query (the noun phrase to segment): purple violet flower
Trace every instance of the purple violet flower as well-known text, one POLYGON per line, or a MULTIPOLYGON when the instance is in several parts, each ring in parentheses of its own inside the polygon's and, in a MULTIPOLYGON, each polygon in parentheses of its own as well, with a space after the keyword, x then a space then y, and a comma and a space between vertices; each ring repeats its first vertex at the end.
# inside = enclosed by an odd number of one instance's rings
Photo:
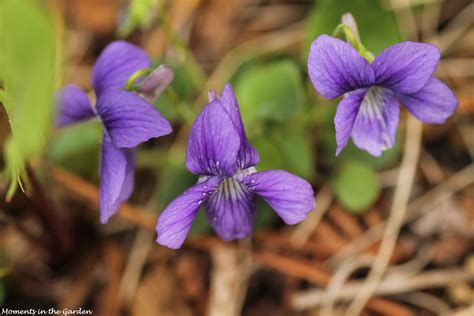
MULTIPOLYGON (((135 147, 139 144, 153 138, 169 134, 172 130, 170 123, 151 105, 142 97, 135 93, 123 90, 130 77, 138 71, 150 67, 150 59, 142 49, 123 41, 117 41, 108 45, 101 54, 93 67, 92 82, 97 99, 96 105, 91 104, 85 91, 74 85, 67 85, 58 92, 58 111, 55 124, 60 127, 72 124, 87 119, 96 117, 100 119, 104 126, 101 155, 100 170, 100 195, 99 204, 101 212, 100 218, 102 223, 106 223, 111 216, 116 213, 121 203, 125 202, 130 196, 134 188, 135 147)), ((146 86, 144 96, 152 92, 151 86, 152 82, 161 94, 165 86, 169 84, 173 76, 172 70, 160 66, 146 78, 138 83, 146 86)))
POLYGON ((343 100, 339 103, 334 121, 335 123, 337 148, 336 155, 340 154, 351 136, 355 145, 375 156, 380 156, 383 151, 393 146, 398 122, 401 102, 418 120, 431 124, 440 124, 453 114, 458 105, 458 101, 449 87, 433 76, 440 58, 440 52, 435 45, 412 42, 402 42, 386 49, 370 63, 365 59, 349 44, 332 36, 321 35, 313 43, 310 49, 308 60, 308 72, 314 88, 324 97, 330 99, 345 95, 343 100))
POLYGON ((156 228, 158 234, 157 243, 175 249, 181 247, 200 207, 204 205, 208 220, 218 235, 225 240, 241 239, 251 234, 255 218, 257 196, 262 197, 288 225, 301 222, 315 206, 313 189, 306 180, 281 170, 274 170, 257 172, 254 166, 259 162, 259 154, 248 142, 241 118, 237 101, 230 84, 226 84, 220 97, 214 90, 209 93, 209 102, 196 119, 191 129, 186 152, 186 166, 193 173, 200 176, 197 184, 187 190, 168 205, 160 215, 156 228))

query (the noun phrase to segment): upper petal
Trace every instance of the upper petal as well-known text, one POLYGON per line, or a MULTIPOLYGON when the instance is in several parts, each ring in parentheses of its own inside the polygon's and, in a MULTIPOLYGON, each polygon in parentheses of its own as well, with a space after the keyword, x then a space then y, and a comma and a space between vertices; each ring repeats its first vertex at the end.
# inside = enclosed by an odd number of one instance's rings
POLYGON ((280 170, 271 170, 254 173, 244 178, 242 182, 252 191, 263 198, 277 213, 287 224, 295 224, 304 220, 308 213, 315 208, 314 192, 310 184, 305 180, 288 172, 280 170))
POLYGON ((226 84, 222 92, 220 97, 218 97, 222 106, 229 116, 233 123, 240 136, 241 140, 241 145, 238 156, 238 164, 240 169, 245 169, 251 166, 255 166, 259 161, 259 157, 258 153, 254 147, 250 145, 247 139, 240 112, 237 99, 232 88, 231 84, 226 84))
POLYGON ((425 86, 433 75, 435 71, 440 58, 440 52, 438 48, 431 44, 411 42, 403 42, 392 46, 382 51, 380 55, 376 57, 372 64, 375 74, 376 84, 389 88, 400 93, 411 93, 416 92, 425 86))
POLYGON ((363 88, 348 93, 342 101, 338 105, 336 114, 334 119, 336 134, 336 141, 337 145, 336 154, 337 156, 343 150, 347 143, 352 133, 354 123, 365 95, 368 89, 363 88))
POLYGON ((65 86, 58 92, 56 97, 57 107, 57 111, 55 124, 59 127, 75 123, 92 117, 95 115, 93 111, 88 97, 84 90, 75 85, 70 84, 65 86))
POLYGON ((221 181, 220 177, 210 177, 205 181, 197 184, 187 190, 168 205, 159 216, 156 229, 158 235, 156 240, 159 244, 175 249, 181 247, 191 227, 192 222, 196 215, 200 207, 207 199, 210 193, 215 190, 221 181))
POLYGON ((366 94, 359 109, 352 131, 352 138, 355 145, 360 148, 365 150, 374 156, 380 156, 383 151, 392 147, 394 143, 396 130, 399 118, 399 103, 393 92, 385 88, 377 87, 372 87, 366 94))
POLYGON ((102 51, 93 68, 92 81, 97 96, 107 91, 123 89, 129 78, 132 74, 139 70, 150 66, 150 60, 145 51, 138 47, 124 41, 115 41, 110 44, 102 51))
POLYGON ((369 63, 350 45, 343 41, 336 38, 325 35, 321 35, 315 40, 311 46, 308 58, 308 71, 310 79, 314 87, 320 94, 326 98, 334 98, 345 93, 353 90, 370 86, 374 83, 374 73, 369 63))
POLYGON ((114 146, 108 136, 104 133, 102 145, 102 150, 100 170, 100 193, 99 204, 101 212, 101 222, 106 223, 111 216, 116 213, 121 203, 125 202, 130 196, 133 190, 134 184, 134 177, 135 155, 134 151, 130 149, 121 149, 114 146))
POLYGON ((415 93, 406 95, 402 94, 398 95, 399 98, 403 105, 417 118, 421 121, 431 124, 439 124, 444 123, 446 119, 452 115, 458 106, 458 100, 450 88, 438 79, 432 78, 424 88, 415 93))
POLYGON ((214 100, 208 104, 198 116, 193 124, 189 135, 186 152, 186 165, 192 173, 200 175, 220 175, 231 176, 237 171, 237 158, 241 143, 240 135, 233 124, 228 113, 224 109, 218 100, 214 100))
POLYGON ((218 235, 224 240, 242 239, 251 234, 255 218, 255 196, 246 186, 241 184, 237 179, 231 178, 225 178, 218 187, 211 195, 206 204, 206 214, 210 223, 218 235))
POLYGON ((170 123, 152 106, 144 99, 131 92, 123 91, 117 91, 115 92, 108 92, 100 95, 97 104, 97 110, 100 117, 112 142, 116 147, 123 148, 131 148, 154 137, 159 137, 171 133, 172 129, 170 123))

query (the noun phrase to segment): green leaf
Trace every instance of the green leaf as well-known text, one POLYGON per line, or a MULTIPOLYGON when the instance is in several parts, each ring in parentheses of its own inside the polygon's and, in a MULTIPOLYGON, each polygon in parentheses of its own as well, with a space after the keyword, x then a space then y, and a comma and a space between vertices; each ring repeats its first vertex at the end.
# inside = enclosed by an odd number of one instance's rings
POLYGON ((210 225, 206 216, 204 208, 200 208, 192 224, 189 234, 192 235, 201 235, 209 233, 212 229, 210 225))
POLYGON ((356 213, 366 210, 367 208, 371 206, 378 196, 380 189, 377 176, 374 170, 364 163, 356 161, 349 161, 345 163, 333 182, 333 188, 336 196, 340 203, 350 211, 356 213))
POLYGON ((312 42, 321 34, 332 34, 333 30, 340 24, 342 14, 349 12, 353 15, 357 23, 362 43, 369 50, 375 54, 377 54, 387 47, 400 41, 400 36, 394 14, 382 7, 382 1, 378 0, 340 0, 336 1, 330 0, 316 0, 313 10, 308 17, 306 47, 305 53, 307 52, 312 42))
POLYGON ((58 131, 51 143, 49 153, 50 159, 55 163, 78 174, 88 177, 97 175, 102 134, 102 127, 97 121, 89 121, 64 128, 58 131))
POLYGON ((315 157, 309 141, 304 133, 301 129, 283 128, 270 131, 265 135, 250 138, 251 144, 256 148, 259 153, 260 159, 257 169, 262 170, 283 169, 307 179, 313 178, 315 169, 315 157))
POLYGON ((287 129, 276 131, 275 130, 274 139, 277 145, 281 150, 282 154, 285 159, 285 165, 284 169, 290 172, 310 180, 314 177, 315 165, 315 157, 309 141, 302 130, 292 129, 287 129))
POLYGON ((2 101, 8 115, 12 133, 5 145, 4 152, 6 164, 4 172, 7 178, 12 180, 8 194, 10 198, 15 191, 17 186, 16 180, 24 176, 25 164, 28 159, 40 155, 45 147, 50 130, 51 122, 51 111, 53 99, 55 72, 55 45, 53 28, 44 12, 36 1, 23 0, 15 1, 1 1, 1 13, 0 48, 1 54, 0 63, 1 75, 0 80, 3 86, 2 101))
POLYGON ((273 140, 269 138, 264 136, 254 137, 250 139, 250 143, 256 148, 258 152, 260 157, 260 161, 256 168, 259 170, 284 169, 287 165, 282 151, 276 144, 273 140))
POLYGON ((300 71, 297 65, 293 62, 289 60, 281 60, 275 62, 250 68, 239 76, 236 86, 236 92, 245 125, 249 130, 257 122, 263 120, 282 122, 286 121, 301 109, 304 103, 304 91, 300 71))
POLYGON ((255 225, 254 226, 255 230, 263 230, 270 227, 275 223, 277 222, 279 217, 276 213, 262 198, 258 198, 257 202, 256 213, 255 225))
POLYGON ((184 153, 175 151, 169 153, 160 177, 158 192, 159 205, 162 210, 165 207, 173 200, 187 189, 196 183, 197 180, 195 175, 191 174, 187 169, 184 162, 184 153))

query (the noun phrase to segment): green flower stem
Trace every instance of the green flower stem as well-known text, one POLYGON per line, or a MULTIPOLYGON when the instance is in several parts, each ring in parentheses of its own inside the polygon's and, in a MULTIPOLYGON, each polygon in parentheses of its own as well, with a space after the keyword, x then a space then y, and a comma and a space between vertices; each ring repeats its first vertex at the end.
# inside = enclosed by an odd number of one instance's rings
POLYGON ((186 43, 173 29, 164 11, 162 10, 158 10, 158 17, 160 24, 165 32, 169 37, 171 41, 179 53, 183 55, 186 63, 194 79, 202 85, 206 82, 206 75, 202 68, 196 60, 193 54, 189 48, 186 43))
POLYGON ((138 70, 130 76, 125 86, 125 90, 129 91, 133 91, 134 89, 134 82, 140 77, 149 75, 151 73, 151 69, 149 68, 145 68, 138 70))
POLYGON ((374 59, 374 55, 368 50, 365 47, 361 42, 357 40, 355 35, 350 27, 344 24, 339 24, 334 31, 332 35, 335 37, 341 38, 344 36, 344 40, 346 41, 358 51, 361 55, 363 57, 370 63, 372 63, 374 59))

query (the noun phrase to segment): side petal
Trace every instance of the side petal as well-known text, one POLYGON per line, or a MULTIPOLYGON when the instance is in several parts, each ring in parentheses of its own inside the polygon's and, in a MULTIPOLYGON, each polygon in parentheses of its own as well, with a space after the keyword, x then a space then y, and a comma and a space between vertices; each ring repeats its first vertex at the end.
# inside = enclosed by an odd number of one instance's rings
POLYGON ((376 84, 389 88, 399 93, 410 93, 417 92, 425 86, 433 75, 435 71, 440 58, 440 52, 438 48, 431 44, 411 42, 403 42, 392 46, 382 51, 380 55, 376 57, 372 64, 375 74, 376 80, 376 84))
POLYGON ((88 97, 84 90, 75 85, 70 84, 59 90, 56 96, 57 110, 55 124, 58 127, 69 125, 92 117, 95 115, 93 111, 88 97))
POLYGON ((100 193, 99 204, 101 212, 101 221, 104 225, 108 221, 110 217, 116 213, 121 203, 125 202, 130 196, 133 190, 134 184, 134 177, 135 155, 134 150, 116 148, 112 143, 108 136, 104 134, 102 145, 102 150, 100 170, 100 193))
POLYGON ((419 91, 413 94, 405 95, 402 94, 398 96, 402 104, 419 120, 429 124, 440 124, 445 122, 454 112, 458 106, 458 100, 450 88, 438 79, 432 78, 426 86, 419 91))
POLYGON ((157 243, 170 248, 175 249, 180 248, 184 241, 191 227, 191 225, 200 207, 207 199, 210 193, 216 189, 221 180, 219 177, 210 177, 205 181, 197 184, 187 190, 168 205, 159 216, 156 228, 157 234, 157 243))
POLYGON ((338 105, 334 121, 336 133, 336 141, 337 145, 336 152, 336 157, 344 149, 347 144, 352 132, 353 128, 358 112, 363 100, 366 93, 369 89, 363 88, 348 93, 342 101, 338 105))
POLYGON ((244 238, 251 234, 255 218, 255 211, 256 207, 255 195, 244 185, 234 178, 225 178, 222 182, 219 187, 210 197, 206 204, 206 213, 209 222, 217 233, 222 239, 227 241, 231 240, 244 238))
POLYGON ((263 198, 276 212, 283 220, 286 224, 296 224, 304 220, 309 212, 315 208, 314 192, 310 184, 305 180, 288 172, 280 170, 271 170, 254 173, 243 179, 243 183, 252 191, 263 198))
POLYGON ((391 148, 394 145, 396 129, 398 125, 399 115, 400 109, 398 101, 393 92, 387 89, 378 87, 372 87, 366 94, 359 109, 352 131, 352 138, 355 145, 361 149, 365 150, 374 156, 380 156, 384 150, 391 148))
POLYGON ((247 139, 240 112, 237 99, 232 88, 231 84, 226 84, 219 98, 224 109, 227 113, 231 119, 236 129, 239 133, 241 140, 241 145, 238 156, 238 164, 240 169, 245 169, 251 166, 255 166, 259 161, 259 157, 258 153, 254 147, 250 145, 247 139))
POLYGON ((138 47, 124 41, 115 41, 110 44, 102 51, 93 68, 92 79, 93 86, 98 96, 107 91, 123 89, 130 76, 137 71, 150 66, 150 60, 145 51, 138 47))
POLYGON ((353 90, 370 86, 374 84, 374 73, 369 63, 350 45, 339 39, 325 35, 321 35, 312 44, 309 52, 308 61, 308 71, 310 79, 314 87, 320 94, 326 98, 331 99, 353 90))
POLYGON ((218 100, 214 100, 206 106, 196 119, 191 128, 188 140, 186 152, 186 165, 191 172, 198 175, 210 175, 231 176, 237 171, 237 157, 241 144, 240 136, 233 124, 227 112, 223 109, 218 100))
POLYGON ((96 107, 99 115, 112 142, 117 148, 131 148, 152 138, 166 135, 172 132, 172 128, 169 122, 152 106, 144 99, 131 92, 123 91, 107 92, 99 96, 96 107))

